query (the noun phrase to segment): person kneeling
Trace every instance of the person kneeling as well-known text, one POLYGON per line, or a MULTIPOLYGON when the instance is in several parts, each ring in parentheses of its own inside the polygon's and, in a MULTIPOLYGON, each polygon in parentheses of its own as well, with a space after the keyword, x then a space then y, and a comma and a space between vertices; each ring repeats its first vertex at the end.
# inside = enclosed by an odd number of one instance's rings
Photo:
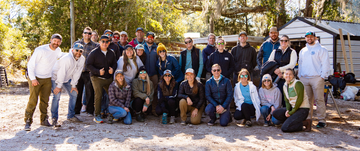
POLYGON ((177 106, 177 102, 176 98, 178 89, 178 85, 175 79, 170 70, 165 70, 163 76, 160 77, 160 81, 158 87, 158 103, 156 109, 156 114, 159 115, 163 115, 162 118, 162 122, 163 124, 167 124, 167 117, 169 114, 170 118, 170 124, 176 123, 175 122, 175 111, 177 106))
POLYGON ((234 119, 239 120, 244 119, 243 124, 244 122, 246 127, 251 127, 252 123, 250 118, 255 115, 256 116, 256 120, 258 120, 260 116, 260 101, 257 90, 256 86, 251 82, 250 75, 247 69, 244 68, 239 72, 238 79, 239 82, 235 85, 234 90, 234 101, 236 106, 236 110, 234 114, 234 119))
POLYGON ((144 66, 143 66, 139 68, 139 76, 138 78, 133 80, 132 85, 133 95, 135 99, 134 100, 132 104, 132 108, 134 109, 136 116, 136 120, 140 122, 144 122, 144 117, 143 113, 147 111, 153 100, 153 96, 154 92, 153 83, 151 82, 149 77, 144 66))
POLYGON ((220 125, 223 126, 227 126, 228 124, 231 120, 232 119, 230 111, 230 103, 232 99, 233 91, 232 86, 229 79, 222 75, 221 74, 222 70, 219 64, 214 64, 212 67, 211 71, 213 75, 206 83, 205 88, 206 99, 207 99, 209 103, 205 109, 206 114, 209 115, 211 120, 208 123, 209 126, 215 125, 214 124, 216 120, 216 114, 220 114, 220 125))
POLYGON ((181 99, 179 103, 180 112, 181 120, 181 124, 184 125, 186 124, 187 115, 187 112, 191 112, 191 117, 190 121, 192 125, 193 124, 196 125, 201 123, 201 117, 204 110, 204 98, 205 100, 204 88, 202 84, 196 80, 195 76, 194 71, 192 68, 188 68, 185 73, 186 77, 186 80, 181 83, 180 86, 179 91, 179 95, 178 95, 181 99))
POLYGON ((304 88, 304 86, 301 81, 295 79, 294 76, 294 70, 292 69, 287 69, 284 73, 284 77, 286 81, 283 87, 285 99, 286 108, 281 108, 274 111, 273 114, 274 117, 281 122, 284 122, 281 128, 282 132, 295 132, 304 130, 305 131, 311 131, 311 120, 306 120, 307 117, 309 113, 310 104, 304 88), (303 129, 303 127, 304 126, 307 128, 303 129))
POLYGON ((109 87, 109 110, 110 114, 108 122, 112 125, 113 121, 117 121, 121 118, 125 117, 124 120, 124 124, 131 124, 132 122, 131 114, 129 109, 131 100, 131 95, 132 91, 130 85, 127 84, 125 80, 124 73, 122 70, 117 70, 114 75, 114 80, 109 87))

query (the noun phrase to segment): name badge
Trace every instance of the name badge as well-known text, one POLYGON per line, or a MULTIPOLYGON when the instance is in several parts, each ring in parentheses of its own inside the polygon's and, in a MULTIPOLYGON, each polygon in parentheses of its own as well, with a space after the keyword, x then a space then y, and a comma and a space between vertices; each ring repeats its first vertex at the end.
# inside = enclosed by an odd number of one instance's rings
POLYGON ((229 58, 227 57, 224 58, 225 60, 229 60, 229 58))

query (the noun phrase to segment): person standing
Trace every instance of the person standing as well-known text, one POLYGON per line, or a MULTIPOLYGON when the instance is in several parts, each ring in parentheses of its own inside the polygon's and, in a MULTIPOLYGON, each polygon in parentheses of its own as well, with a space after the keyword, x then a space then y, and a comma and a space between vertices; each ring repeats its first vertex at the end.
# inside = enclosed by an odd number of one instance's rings
POLYGON ((222 75, 229 79, 234 70, 234 64, 235 64, 233 56, 227 51, 225 49, 226 43, 224 39, 220 36, 217 40, 217 41, 216 45, 217 49, 214 53, 211 54, 207 62, 209 64, 206 64, 207 71, 211 71, 212 66, 215 64, 219 64, 222 69, 221 75, 222 75))
POLYGON ((165 46, 161 43, 158 46, 157 51, 159 58, 156 63, 159 73, 160 77, 161 76, 166 72, 163 71, 170 70, 172 73, 172 77, 173 75, 177 83, 181 83, 182 82, 184 78, 184 74, 181 71, 180 66, 178 62, 175 57, 168 55, 167 56, 167 51, 165 46))
MULTIPOLYGON (((216 46, 215 42, 216 38, 215 34, 211 33, 208 36, 208 45, 204 48, 202 52, 203 59, 203 63, 206 67, 209 58, 212 53, 215 52, 216 48, 216 46)), ((206 70, 206 75, 205 77, 207 81, 210 77, 211 79, 211 71, 207 67, 206 70)))
POLYGON ((47 112, 49 97, 51 93, 51 79, 52 69, 56 62, 63 54, 59 47, 62 41, 62 36, 59 34, 53 34, 51 37, 50 44, 47 44, 37 47, 31 57, 27 65, 28 75, 28 79, 30 94, 29 100, 25 112, 25 116, 24 120, 26 124, 25 127, 26 132, 31 130, 31 125, 33 121, 33 114, 36 108, 38 101, 38 97, 40 97, 40 101, 39 105, 40 113, 41 113, 40 118, 41 125, 46 126, 52 126, 48 121, 48 117, 47 112))
POLYGON ((110 43, 110 39, 107 35, 102 35, 100 39, 100 46, 90 52, 89 56, 87 58, 86 63, 86 67, 90 70, 91 76, 91 81, 94 89, 95 95, 94 99, 95 103, 95 116, 94 121, 97 123, 103 123, 103 121, 100 114, 101 110, 101 102, 103 94, 103 90, 104 88, 107 93, 108 91, 109 85, 112 83, 113 79, 113 73, 114 71, 117 67, 117 62, 115 53, 110 49, 108 47, 110 43))
POLYGON ((196 80, 200 81, 201 76, 203 71, 204 66, 203 57, 202 57, 200 49, 196 48, 193 44, 193 42, 192 38, 188 37, 185 39, 186 50, 181 51, 180 56, 179 62, 181 70, 184 74, 187 69, 192 68, 194 71, 194 75, 195 73, 196 80))
POLYGON ((305 39, 307 43, 305 47, 300 51, 299 56, 299 69, 298 76, 303 84, 308 95, 310 102, 310 118, 312 118, 313 111, 312 108, 315 99, 316 103, 317 109, 317 116, 319 121, 317 125, 318 128, 322 128, 326 126, 326 120, 325 122, 326 114, 326 107, 324 99, 324 86, 325 82, 324 79, 329 75, 330 65, 328 50, 318 42, 315 32, 311 31, 307 31, 305 35, 305 39))
POLYGON ((99 37, 98 33, 94 30, 93 29, 91 36, 91 41, 95 42, 93 43, 98 43, 98 39, 99 37))
MULTIPOLYGON (((82 54, 84 50, 83 45, 79 43, 75 43, 73 47, 70 52, 59 59, 55 64, 52 70, 52 75, 51 79, 52 85, 53 98, 51 106, 52 121, 52 125, 56 127, 60 127, 60 124, 58 124, 58 111, 61 92, 62 86, 68 92, 69 96, 68 112, 67 119, 73 122, 82 122, 74 115, 76 114, 75 110, 75 106, 77 98, 78 93, 77 84, 83 69, 85 62, 85 58, 82 54)), ((81 97, 82 95, 78 96, 81 97)))
POLYGON ((144 51, 144 46, 141 44, 139 44, 135 47, 136 55, 141 59, 142 63, 146 63, 146 53, 144 53, 145 49, 144 51))
POLYGON ((232 48, 231 53, 234 59, 235 65, 234 73, 233 78, 234 83, 237 83, 238 78, 237 77, 239 76, 237 76, 240 70, 243 68, 247 69, 247 71, 251 74, 248 76, 252 76, 253 74, 253 70, 256 66, 256 52, 255 48, 251 47, 249 43, 246 41, 248 40, 247 33, 243 31, 242 33, 241 31, 238 38, 239 42, 236 46, 232 48))
POLYGON ((279 32, 277 31, 277 27, 272 27, 271 29, 270 27, 269 36, 271 38, 262 43, 262 45, 260 47, 259 51, 257 55, 257 60, 258 68, 261 69, 261 67, 268 59, 271 53, 274 49, 278 49, 280 45, 279 37, 279 32))
POLYGON ((208 80, 207 81, 205 87, 205 94, 206 98, 209 103, 206 107, 205 109, 205 113, 210 116, 210 120, 208 123, 209 127, 210 126, 214 125, 215 122, 217 118, 216 119, 216 114, 220 114, 220 125, 223 126, 227 126, 228 124, 231 120, 232 119, 230 111, 230 103, 232 99, 233 95, 233 89, 230 80, 222 75, 221 74, 222 70, 219 64, 214 64, 211 69, 212 73, 213 76, 208 80))
POLYGON ((128 43, 131 45, 134 47, 135 47, 139 44, 145 45, 144 35, 145 35, 143 28, 139 27, 136 29, 136 34, 135 32, 136 37, 130 42, 128 43))
MULTIPOLYGON (((87 104, 85 108, 86 112, 92 115, 94 111, 94 91, 90 78, 90 72, 88 68, 86 68, 85 61, 84 63, 81 75, 76 87, 77 87, 78 93, 76 100, 75 109, 75 114, 80 114, 81 109, 82 107, 82 102, 83 90, 85 87, 85 97, 86 103, 84 104, 87 104)), ((83 52, 82 54, 84 57, 86 59, 91 51, 97 47, 98 47, 98 44, 92 41, 91 39, 93 32, 91 28, 89 27, 85 27, 82 34, 83 38, 82 39, 75 42, 74 41, 74 46, 75 44, 79 44, 83 45, 83 52)))
POLYGON ((122 54, 122 51, 121 53, 118 45, 117 43, 116 43, 112 40, 114 35, 113 36, 113 32, 109 29, 108 29, 104 31, 104 35, 108 36, 110 40, 110 43, 108 47, 110 50, 114 51, 114 52, 116 56, 116 60, 118 60, 122 54))
POLYGON ((125 46, 128 44, 127 39, 128 41, 128 36, 126 32, 125 31, 121 31, 120 34, 120 40, 118 42, 119 49, 121 53, 122 56, 124 49, 125 51, 125 46))

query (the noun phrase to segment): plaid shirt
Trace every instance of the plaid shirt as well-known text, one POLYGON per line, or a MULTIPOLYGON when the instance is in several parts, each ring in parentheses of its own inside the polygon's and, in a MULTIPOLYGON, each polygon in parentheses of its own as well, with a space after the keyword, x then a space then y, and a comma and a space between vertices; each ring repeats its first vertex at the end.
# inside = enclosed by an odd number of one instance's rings
POLYGON ((131 86, 128 85, 122 89, 121 89, 117 86, 115 82, 112 82, 110 86, 109 87, 108 91, 109 95, 109 105, 112 106, 116 106, 124 108, 125 107, 129 108, 130 106, 132 90, 131 91, 131 86))

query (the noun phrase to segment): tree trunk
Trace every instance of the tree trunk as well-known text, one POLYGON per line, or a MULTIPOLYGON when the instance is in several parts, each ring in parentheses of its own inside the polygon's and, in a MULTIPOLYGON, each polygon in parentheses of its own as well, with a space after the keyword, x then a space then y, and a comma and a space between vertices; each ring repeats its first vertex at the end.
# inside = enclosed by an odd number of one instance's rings
POLYGON ((306 0, 306 4, 304 13, 304 17, 312 17, 313 7, 312 6, 313 0, 306 0))
POLYGON ((213 17, 212 12, 209 16, 209 29, 210 33, 214 33, 214 15, 213 17))
POLYGON ((278 29, 279 28, 284 25, 286 24, 286 13, 284 0, 277 0, 278 5, 279 3, 278 8, 279 12, 277 16, 277 21, 276 25, 278 29))

